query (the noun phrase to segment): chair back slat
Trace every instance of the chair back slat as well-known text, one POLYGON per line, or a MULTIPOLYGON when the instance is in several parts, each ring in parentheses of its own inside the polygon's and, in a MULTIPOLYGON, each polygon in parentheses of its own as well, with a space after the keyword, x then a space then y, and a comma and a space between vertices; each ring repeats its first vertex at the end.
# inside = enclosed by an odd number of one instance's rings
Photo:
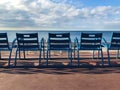
POLYGON ((81 33, 81 46, 80 47, 84 49, 86 48, 87 49, 97 49, 101 47, 102 33, 81 33))
POLYGON ((38 34, 39 33, 24 33, 26 34, 22 33, 16 33, 16 35, 18 43, 18 48, 25 49, 26 49, 29 48, 27 49, 32 48, 39 48, 38 34))
POLYGON ((29 48, 27 49, 32 48, 38 48, 38 45, 19 45, 19 49, 20 48, 24 49, 29 48))
POLYGON ((86 49, 99 49, 100 47, 100 45, 81 45, 81 48, 86 49))
POLYGON ((116 48, 120 48, 120 33, 116 32, 113 32, 111 43, 111 46, 109 47, 116 48))
POLYGON ((102 37, 102 33, 82 33, 81 37, 84 38, 101 38, 102 37))
POLYGON ((69 38, 70 37, 70 33, 49 33, 49 38, 69 38))
POLYGON ((6 38, 7 37, 7 33, 0 33, 0 38, 6 38))
POLYGON ((69 39, 65 39, 61 40, 57 39, 59 40, 52 39, 54 40, 50 39, 50 42, 53 43, 68 43, 69 41, 69 39))
POLYGON ((27 34, 20 33, 16 33, 17 37, 20 38, 35 38, 39 35, 36 33, 25 33, 27 34))
POLYGON ((116 37, 120 38, 120 33, 116 32, 113 32, 113 36, 111 37, 116 38, 118 38, 116 37))
POLYGON ((69 49, 70 47, 70 33, 49 33, 49 45, 50 49, 69 49))
POLYGON ((84 43, 100 43, 101 41, 101 39, 91 40, 92 39, 88 40, 90 39, 85 40, 87 39, 82 39, 81 42, 84 43))
POLYGON ((0 48, 2 49, 6 48, 9 49, 9 44, 8 40, 7 33, 0 33, 0 48))
POLYGON ((69 45, 65 45, 61 44, 63 45, 50 45, 50 48, 53 49, 62 49, 67 48, 65 49, 69 48, 69 45))
POLYGON ((32 42, 33 43, 39 42, 36 40, 38 39, 33 40, 32 38, 32 40, 26 39, 28 40, 25 39, 23 40, 19 40, 19 43, 27 43, 28 44, 32 42))

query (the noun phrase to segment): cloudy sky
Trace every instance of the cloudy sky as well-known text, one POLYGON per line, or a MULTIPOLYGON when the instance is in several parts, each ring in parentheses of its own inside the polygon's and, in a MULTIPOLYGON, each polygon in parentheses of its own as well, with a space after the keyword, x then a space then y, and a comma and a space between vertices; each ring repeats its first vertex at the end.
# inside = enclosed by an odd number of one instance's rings
POLYGON ((0 30, 44 30, 88 30, 120 30, 120 0, 1 0, 0 3, 0 30))

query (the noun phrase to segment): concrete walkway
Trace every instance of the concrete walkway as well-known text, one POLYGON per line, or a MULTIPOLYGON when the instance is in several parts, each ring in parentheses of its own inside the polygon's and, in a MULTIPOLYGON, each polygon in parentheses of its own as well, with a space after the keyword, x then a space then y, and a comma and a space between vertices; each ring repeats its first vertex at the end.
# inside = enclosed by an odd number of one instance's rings
POLYGON ((111 68, 44 68, 40 69, 34 68, 12 68, 8 69, 2 68, 0 70, 0 90, 120 90, 120 67, 113 67, 111 68))

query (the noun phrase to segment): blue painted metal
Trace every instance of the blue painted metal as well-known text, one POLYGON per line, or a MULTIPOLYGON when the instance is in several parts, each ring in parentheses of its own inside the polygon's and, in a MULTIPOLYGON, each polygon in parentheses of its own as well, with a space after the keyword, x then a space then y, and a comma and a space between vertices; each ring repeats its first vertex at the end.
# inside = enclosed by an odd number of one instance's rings
POLYGON ((80 66, 80 55, 79 51, 82 50, 92 50, 93 52, 93 57, 91 58, 94 58, 94 51, 96 51, 101 52, 102 64, 103 65, 104 65, 104 61, 102 47, 103 47, 102 42, 102 33, 81 33, 81 38, 79 43, 77 37, 75 40, 75 49, 76 49, 78 53, 76 54, 78 54, 77 59, 78 57, 78 66, 80 66))
POLYGON ((10 66, 10 62, 12 53, 12 49, 14 48, 14 43, 15 39, 12 43, 12 44, 9 43, 7 33, 0 33, 0 59, 1 57, 1 51, 9 51, 10 52, 8 60, 8 66, 10 66))
POLYGON ((111 41, 110 43, 106 41, 105 40, 106 44, 108 56, 108 60, 110 66, 111 65, 110 58, 110 50, 117 50, 116 56, 116 60, 119 56, 120 44, 120 32, 113 32, 112 36, 111 41))
POLYGON ((48 67, 48 61, 50 58, 51 57, 50 52, 53 51, 67 51, 68 53, 68 57, 70 60, 70 65, 72 65, 72 45, 70 37, 70 33, 49 33, 48 37, 47 46, 47 62, 46 63, 48 67))
POLYGON ((14 65, 16 68, 17 60, 17 54, 19 54, 19 59, 20 57, 20 52, 23 51, 24 55, 24 60, 25 58, 25 51, 39 51, 39 65, 40 67, 41 59, 41 54, 43 42, 43 40, 42 38, 39 44, 38 33, 16 33, 17 45, 16 53, 15 56, 15 60, 14 65))

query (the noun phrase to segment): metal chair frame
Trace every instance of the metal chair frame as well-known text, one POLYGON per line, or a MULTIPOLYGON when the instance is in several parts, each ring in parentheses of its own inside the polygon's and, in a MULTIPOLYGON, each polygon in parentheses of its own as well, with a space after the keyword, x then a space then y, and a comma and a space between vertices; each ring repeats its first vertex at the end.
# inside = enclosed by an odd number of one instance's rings
POLYGON ((8 60, 8 68, 10 66, 10 62, 12 53, 12 50, 14 47, 15 40, 14 39, 11 45, 10 42, 9 43, 7 33, 0 33, 0 59, 1 57, 1 51, 10 51, 9 57, 8 60))
POLYGON ((108 59, 109 65, 111 65, 110 58, 110 52, 109 54, 110 50, 117 50, 116 56, 116 60, 119 56, 120 44, 120 32, 113 32, 112 36, 111 41, 110 43, 106 41, 107 51, 108 55, 108 59))
POLYGON ((40 67, 41 59, 41 54, 43 43, 43 37, 40 42, 39 44, 39 42, 38 33, 16 33, 17 47, 16 51, 15 58, 14 66, 16 67, 17 61, 17 54, 19 54, 19 59, 20 57, 20 52, 23 51, 24 55, 24 60, 25 58, 25 51, 39 51, 39 65, 40 67))
POLYGON ((102 42, 102 33, 81 33, 81 38, 79 43, 78 38, 76 38, 74 44, 75 42, 75 45, 74 50, 75 48, 74 52, 74 54, 76 49, 77 51, 77 56, 78 62, 78 66, 80 66, 80 52, 78 51, 85 50, 92 50, 93 52, 93 59, 94 57, 94 51, 98 51, 98 58, 101 51, 102 65, 104 65, 104 61, 102 48, 103 46, 101 42, 102 42))
POLYGON ((50 57, 50 52, 53 51, 68 51, 68 57, 70 60, 70 65, 72 65, 72 45, 70 37, 70 33, 49 33, 48 37, 47 46, 47 62, 46 63, 48 67, 48 61, 50 57))

